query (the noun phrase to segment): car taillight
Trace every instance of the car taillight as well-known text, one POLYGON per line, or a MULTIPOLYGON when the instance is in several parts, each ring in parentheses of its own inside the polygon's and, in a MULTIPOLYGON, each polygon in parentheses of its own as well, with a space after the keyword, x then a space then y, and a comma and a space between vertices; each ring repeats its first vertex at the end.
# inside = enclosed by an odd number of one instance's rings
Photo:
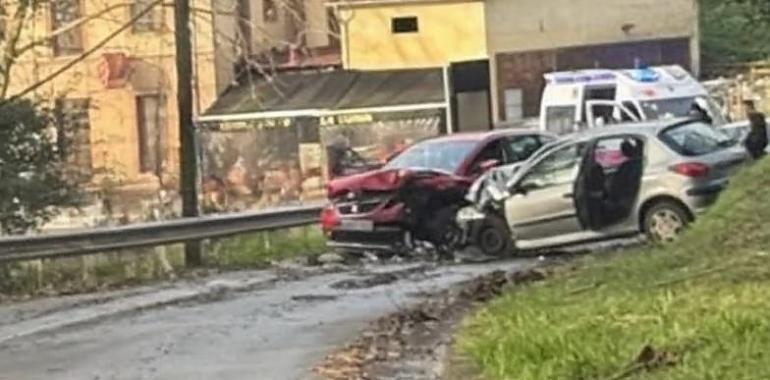
POLYGON ((683 176, 695 178, 707 176, 710 170, 708 166, 702 163, 691 162, 689 163, 682 163, 674 165, 670 168, 672 171, 683 176))
POLYGON ((323 231, 327 232, 327 233, 334 229, 339 223, 339 219, 338 219, 336 211, 333 205, 329 205, 322 210, 320 217, 320 223, 323 231))

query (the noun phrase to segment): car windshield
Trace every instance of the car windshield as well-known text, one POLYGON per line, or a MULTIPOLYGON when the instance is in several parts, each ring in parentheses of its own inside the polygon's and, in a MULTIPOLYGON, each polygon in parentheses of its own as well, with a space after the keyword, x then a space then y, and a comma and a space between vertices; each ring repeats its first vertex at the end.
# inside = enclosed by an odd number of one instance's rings
POLYGON ((640 102, 641 107, 644 114, 647 119, 653 120, 669 118, 685 117, 688 116, 691 107, 695 100, 695 97, 683 97, 679 98, 659 99, 640 102))
POLYGON ((398 155, 385 165, 384 169, 394 169, 425 168, 454 173, 458 170, 460 166, 477 144, 475 141, 438 141, 432 140, 419 143, 407 149, 398 155))
POLYGON ((711 153, 732 145, 736 142, 722 132, 702 122, 693 122, 674 126, 661 132, 659 138, 670 148, 681 155, 688 156, 697 156, 711 153))

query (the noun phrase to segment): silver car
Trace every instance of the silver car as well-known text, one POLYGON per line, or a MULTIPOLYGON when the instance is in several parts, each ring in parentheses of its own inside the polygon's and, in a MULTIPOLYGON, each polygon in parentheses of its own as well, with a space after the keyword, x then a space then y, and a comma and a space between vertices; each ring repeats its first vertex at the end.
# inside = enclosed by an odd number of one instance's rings
POLYGON ((468 198, 474 204, 458 212, 457 221, 467 231, 471 241, 488 254, 501 254, 511 250, 556 246, 594 240, 601 240, 643 232, 656 241, 674 240, 682 229, 717 198, 728 182, 728 178, 747 160, 747 153, 735 141, 714 128, 700 122, 689 120, 671 120, 646 123, 629 124, 590 130, 566 137, 544 147, 523 164, 510 168, 502 167, 475 183, 468 198), (499 177, 506 172, 513 173, 504 181, 499 177))

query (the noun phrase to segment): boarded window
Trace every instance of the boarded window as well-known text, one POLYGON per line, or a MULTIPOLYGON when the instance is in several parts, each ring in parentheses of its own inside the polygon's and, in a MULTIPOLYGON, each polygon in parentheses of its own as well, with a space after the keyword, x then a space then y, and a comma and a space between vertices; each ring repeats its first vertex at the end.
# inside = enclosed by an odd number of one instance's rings
POLYGON ((162 174, 166 128, 166 115, 164 98, 159 95, 144 95, 136 97, 137 109, 137 120, 139 143, 139 159, 140 171, 144 173, 154 173, 158 175, 162 174))
MULTIPOLYGON (((82 16, 80 0, 58 0, 51 2, 51 19, 52 31, 55 32, 70 25, 82 16)), ((54 56, 71 55, 79 54, 83 52, 83 47, 82 32, 80 26, 70 28, 65 32, 56 34, 53 38, 52 43, 53 52, 54 56)))
POLYGON ((85 179, 90 178, 92 161, 91 160, 90 128, 89 113, 90 102, 89 99, 58 99, 56 102, 57 136, 57 143, 58 149, 63 160, 78 179, 85 179))
MULTIPOLYGON (((155 6, 153 9, 139 17, 132 25, 132 31, 135 33, 141 33, 161 30, 163 25, 163 12, 162 14, 163 7, 155 6)), ((149 0, 134 0, 130 6, 130 14, 132 20, 152 5, 153 2, 149 0)))
POLYGON ((504 92, 505 110, 505 114, 506 120, 511 121, 517 121, 522 119, 524 114, 523 103, 523 93, 522 89, 514 88, 516 89, 506 89, 504 92))
POLYGON ((278 13, 278 9, 275 0, 263 0, 263 9, 262 7, 263 15, 263 21, 267 23, 268 22, 275 22, 279 20, 278 13))
POLYGON ((418 21, 417 17, 398 17, 392 19, 392 33, 396 34, 405 33, 415 33, 419 31, 418 21))

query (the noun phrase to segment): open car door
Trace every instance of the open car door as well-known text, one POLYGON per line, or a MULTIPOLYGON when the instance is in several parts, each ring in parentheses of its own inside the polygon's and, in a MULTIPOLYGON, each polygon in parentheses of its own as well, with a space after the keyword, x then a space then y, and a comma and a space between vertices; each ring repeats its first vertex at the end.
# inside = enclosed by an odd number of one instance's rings
POLYGON ((573 200, 574 202, 578 220, 583 229, 590 230, 595 230, 600 228, 602 224, 599 220, 601 207, 605 194, 605 188, 606 180, 602 166, 598 165, 594 159, 594 154, 597 141, 592 141, 585 150, 583 154, 577 179, 574 184, 573 200))
POLYGON ((636 122, 640 121, 638 116, 633 113, 625 106, 619 102, 611 100, 590 100, 585 102, 586 112, 586 122, 589 128, 600 127, 606 125, 618 124, 625 122, 636 122))
POLYGON ((577 217, 583 229, 590 230, 600 230, 624 221, 630 217, 636 203, 642 179, 644 163, 644 144, 642 140, 633 136, 620 135, 599 138, 591 142, 583 155, 578 176, 574 185, 574 199, 577 217))

